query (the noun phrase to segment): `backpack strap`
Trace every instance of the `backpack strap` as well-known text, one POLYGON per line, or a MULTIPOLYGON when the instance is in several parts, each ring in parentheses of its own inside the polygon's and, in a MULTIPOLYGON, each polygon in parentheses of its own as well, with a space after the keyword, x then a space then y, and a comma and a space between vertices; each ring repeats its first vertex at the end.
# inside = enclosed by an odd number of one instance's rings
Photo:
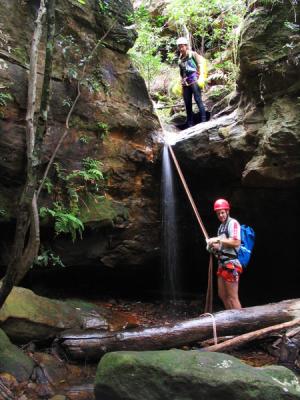
POLYGON ((222 225, 220 225, 220 226, 217 233, 218 237, 221 233, 224 233, 226 236, 226 238, 229 238, 229 229, 228 231, 229 224, 232 219, 232 218, 228 216, 228 217, 225 224, 224 229, 222 229, 222 225))
MULTIPOLYGON (((226 222, 225 225, 224 229, 220 229, 222 228, 222 225, 219 227, 217 235, 219 236, 222 233, 224 233, 227 239, 228 237, 229 239, 229 225, 232 220, 232 218, 230 217, 228 217, 226 222)), ((236 254, 236 256, 235 256, 232 254, 228 253, 225 251, 221 250, 221 254, 231 258, 237 258, 238 253, 236 249, 234 248, 233 248, 236 254)))
POLYGON ((192 59, 194 62, 197 68, 197 70, 200 70, 201 68, 201 66, 197 59, 196 55, 198 55, 198 53, 195 53, 197 52, 191 50, 189 53, 189 59, 192 59))

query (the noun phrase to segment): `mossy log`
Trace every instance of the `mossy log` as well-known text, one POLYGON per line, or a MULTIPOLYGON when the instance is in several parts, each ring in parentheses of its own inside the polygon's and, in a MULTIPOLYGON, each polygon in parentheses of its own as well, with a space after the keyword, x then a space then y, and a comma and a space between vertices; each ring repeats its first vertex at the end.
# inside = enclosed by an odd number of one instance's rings
POLYGON ((65 353, 68 358, 79 360, 98 360, 107 352, 122 350, 155 350, 172 348, 207 339, 213 336, 213 321, 215 321, 217 331, 217 335, 236 335, 248 332, 293 320, 300 317, 300 299, 294 299, 265 305, 246 308, 239 310, 228 310, 216 313, 213 315, 204 314, 198 318, 183 321, 173 324, 141 329, 119 331, 115 332, 101 331, 65 331, 58 336, 56 342, 58 350, 65 353))

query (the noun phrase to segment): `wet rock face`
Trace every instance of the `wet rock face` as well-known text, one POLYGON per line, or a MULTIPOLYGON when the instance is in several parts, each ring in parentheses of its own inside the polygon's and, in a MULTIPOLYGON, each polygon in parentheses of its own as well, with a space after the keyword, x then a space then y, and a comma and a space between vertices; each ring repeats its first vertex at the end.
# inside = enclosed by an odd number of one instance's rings
POLYGON ((275 97, 280 97, 286 94, 290 96, 296 95, 299 90, 299 83, 297 78, 299 75, 299 56, 300 48, 299 29, 296 25, 300 11, 300 6, 298 2, 292 5, 285 0, 267 5, 259 1, 255 1, 250 7, 244 21, 241 31, 239 43, 239 60, 240 66, 239 87, 244 96, 262 103, 273 101, 275 97))
MULTIPOLYGON (((92 0, 83 5, 76 1, 63 0, 56 4, 56 35, 49 126, 44 141, 42 167, 44 168, 65 128, 65 121, 71 105, 77 94, 77 79, 82 73, 82 63, 92 52, 99 40, 105 35, 104 45, 100 45, 88 65, 85 79, 81 87, 81 96, 70 120, 70 131, 57 156, 56 163, 67 173, 84 169, 81 161, 89 157, 101 161, 106 183, 99 193, 93 193, 79 203, 80 215, 86 227, 83 240, 76 243, 76 252, 69 237, 53 237, 51 220, 43 224, 47 244, 56 250, 67 265, 105 265, 111 267, 122 265, 140 265, 153 257, 158 244, 157 214, 158 210, 158 184, 152 180, 155 174, 152 134, 159 126, 143 80, 133 67, 126 52, 134 43, 137 33, 129 26, 128 17, 133 11, 130 1, 122 0, 111 2, 107 9, 99 10, 99 2, 92 0)), ((8 231, 14 231, 11 222, 15 215, 18 196, 24 181, 25 160, 25 123, 29 53, 36 12, 36 3, 4 0, 0 5, 0 87, 7 96, 0 103, 0 222, 5 220, 8 231), (23 22, 16 25, 16 20, 23 22)), ((41 196, 41 205, 51 206, 50 199, 56 201, 61 183, 57 177, 57 172, 53 167, 49 177, 57 192, 49 195, 45 189, 41 196)), ((6 236, 1 238, 1 264, 6 264, 9 251, 6 236)), ((44 43, 40 48, 39 78, 43 71, 44 43)))
POLYGON ((287 1, 276 3, 271 6, 262 6, 258 0, 248 12, 242 28, 239 46, 240 75, 238 84, 242 99, 242 104, 255 104, 256 108, 261 110, 263 114, 263 120, 261 126, 255 133, 257 140, 257 146, 250 161, 245 167, 243 178, 245 184, 253 186, 286 187, 298 187, 300 180, 300 148, 299 113, 300 109, 299 98, 300 49, 299 28, 295 23, 300 14, 300 6, 298 2, 292 5, 287 1))

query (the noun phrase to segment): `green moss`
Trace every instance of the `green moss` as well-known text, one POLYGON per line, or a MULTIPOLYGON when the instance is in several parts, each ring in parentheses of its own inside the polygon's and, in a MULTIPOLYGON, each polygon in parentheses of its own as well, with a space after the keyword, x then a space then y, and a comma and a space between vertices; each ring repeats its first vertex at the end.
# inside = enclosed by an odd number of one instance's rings
POLYGON ((109 133, 109 129, 108 125, 104 122, 99 121, 89 122, 83 120, 77 116, 73 116, 75 117, 72 117, 70 122, 70 126, 75 128, 81 131, 85 131, 94 132, 96 133, 99 139, 106 139, 109 133))
POLYGON ((27 356, 16 346, 12 344, 7 336, 1 328, 0 330, 0 372, 6 372, 10 373, 16 377, 18 381, 28 380, 34 368, 34 363, 32 359, 27 356))
POLYGON ((17 47, 12 50, 12 54, 21 62, 25 64, 28 64, 29 62, 29 58, 26 50, 25 47, 17 47))
POLYGON ((167 351, 146 351, 132 352, 126 351, 112 352, 105 355, 98 366, 95 382, 96 399, 106 398, 139 400, 140 399, 161 399, 170 400, 175 398, 179 400, 194 399, 208 399, 221 400, 225 399, 240 400, 258 399, 271 400, 278 400, 284 397, 294 399, 299 398, 300 390, 299 383, 295 375, 290 371, 283 367, 254 368, 227 354, 193 351, 169 350, 167 351), (284 396, 285 391, 290 395, 284 396))
POLYGON ((112 224, 117 217, 120 217, 124 219, 128 219, 128 212, 125 206, 120 203, 110 200, 103 196, 94 196, 88 193, 83 200, 83 205, 80 209, 79 216, 83 223, 89 223, 93 222, 108 223, 112 224))

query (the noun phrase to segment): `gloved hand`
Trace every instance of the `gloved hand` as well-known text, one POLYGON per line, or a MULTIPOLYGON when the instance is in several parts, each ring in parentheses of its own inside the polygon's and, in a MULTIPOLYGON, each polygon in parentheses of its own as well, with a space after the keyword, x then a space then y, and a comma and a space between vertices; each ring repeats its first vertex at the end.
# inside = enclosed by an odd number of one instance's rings
POLYGON ((207 244, 210 246, 215 243, 220 243, 220 241, 219 237, 214 237, 206 239, 207 244))
POLYGON ((205 80, 203 76, 201 75, 200 75, 197 82, 200 88, 203 89, 205 86, 205 80))
POLYGON ((215 249, 208 244, 207 243, 206 249, 208 252, 214 254, 215 253, 215 249))

